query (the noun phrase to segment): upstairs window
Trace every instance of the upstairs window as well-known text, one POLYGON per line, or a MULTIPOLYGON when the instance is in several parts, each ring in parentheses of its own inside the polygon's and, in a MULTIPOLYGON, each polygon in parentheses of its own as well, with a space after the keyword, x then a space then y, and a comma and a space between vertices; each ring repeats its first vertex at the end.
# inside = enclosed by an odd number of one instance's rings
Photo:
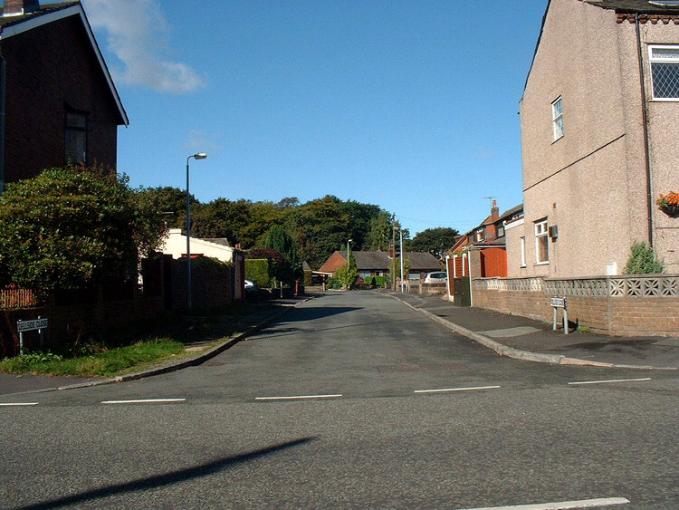
POLYGON ((71 111, 67 111, 65 121, 65 160, 67 164, 87 164, 87 115, 81 112, 71 111))
POLYGON ((679 46, 649 46, 651 72, 653 91, 653 99, 662 100, 679 100, 679 46))
POLYGON ((499 225, 497 228, 497 238, 500 238, 505 236, 505 229, 504 225, 499 225))
POLYGON ((554 142, 564 136, 563 102, 562 97, 558 97, 552 104, 553 137, 554 142))
POLYGON ((535 242, 536 264, 545 264, 549 263, 549 245, 548 228, 547 219, 535 222, 535 242))
POLYGON ((484 241, 484 229, 480 229, 476 231, 476 242, 480 242, 484 241))

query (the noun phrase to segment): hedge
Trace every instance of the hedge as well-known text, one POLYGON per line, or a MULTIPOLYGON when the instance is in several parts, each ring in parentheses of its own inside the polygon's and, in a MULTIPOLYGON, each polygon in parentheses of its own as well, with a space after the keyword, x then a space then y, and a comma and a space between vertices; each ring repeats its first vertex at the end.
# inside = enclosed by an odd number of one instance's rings
POLYGON ((269 270, 269 263, 267 259, 245 259, 245 278, 255 283, 260 287, 265 288, 269 286, 270 279, 269 270))

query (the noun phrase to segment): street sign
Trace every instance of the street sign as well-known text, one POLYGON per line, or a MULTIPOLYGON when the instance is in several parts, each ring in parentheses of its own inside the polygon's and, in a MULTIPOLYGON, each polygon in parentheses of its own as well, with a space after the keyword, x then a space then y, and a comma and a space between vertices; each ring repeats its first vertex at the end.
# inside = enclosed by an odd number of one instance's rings
POLYGON ((557 331, 557 320, 558 314, 557 310, 562 308, 563 312, 563 324, 564 334, 568 335, 569 331, 568 312, 567 305, 567 301, 566 297, 561 298, 557 297, 551 297, 551 305, 553 309, 553 331, 557 331))
POLYGON ((43 345, 43 330, 48 328, 48 319, 39 317, 33 320, 17 320, 17 330, 19 334, 19 338, 20 354, 23 355, 24 353, 24 342, 23 335, 25 332, 37 330, 40 335, 40 344, 43 345))
POLYGON ((23 332, 44 329, 48 327, 48 318, 39 318, 34 320, 17 320, 17 332, 23 332))
POLYGON ((565 297, 564 298, 552 297, 551 300, 551 306, 555 308, 561 308, 566 309, 567 307, 567 301, 565 297))

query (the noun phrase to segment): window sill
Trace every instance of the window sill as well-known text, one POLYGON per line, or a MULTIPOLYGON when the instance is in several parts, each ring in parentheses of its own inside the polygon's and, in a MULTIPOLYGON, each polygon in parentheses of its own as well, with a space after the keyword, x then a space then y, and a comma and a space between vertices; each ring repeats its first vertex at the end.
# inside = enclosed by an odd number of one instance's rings
POLYGON ((536 261, 535 266, 542 266, 549 265, 549 261, 545 262, 537 262, 536 261))
POLYGON ((551 145, 553 145, 564 138, 565 135, 562 135, 558 138, 554 139, 551 143, 551 145))
POLYGON ((679 98, 653 98, 652 97, 651 102, 679 102, 679 98))

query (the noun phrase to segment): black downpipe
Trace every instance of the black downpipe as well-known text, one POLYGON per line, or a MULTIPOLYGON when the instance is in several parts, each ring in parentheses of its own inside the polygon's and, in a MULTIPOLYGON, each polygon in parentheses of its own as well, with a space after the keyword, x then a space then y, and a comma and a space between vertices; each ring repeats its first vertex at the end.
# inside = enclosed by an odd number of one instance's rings
POLYGON ((0 53, 0 194, 3 193, 5 186, 5 116, 6 118, 5 109, 6 83, 6 63, 4 58, 0 53))
POLYGON ((636 34, 638 54, 642 109, 642 117, 644 141, 645 157, 647 206, 648 228, 648 241, 650 246, 654 247, 653 216, 652 177, 650 158, 650 152, 647 103, 646 89, 640 29, 640 20, 638 12, 635 17, 636 34))

